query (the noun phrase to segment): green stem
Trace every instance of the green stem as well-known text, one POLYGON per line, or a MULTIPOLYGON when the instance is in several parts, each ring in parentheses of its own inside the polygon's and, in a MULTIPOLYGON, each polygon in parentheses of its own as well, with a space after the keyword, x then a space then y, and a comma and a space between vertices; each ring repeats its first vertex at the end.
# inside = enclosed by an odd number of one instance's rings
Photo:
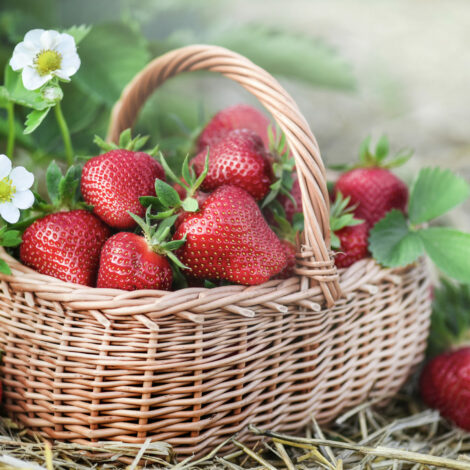
POLYGON ((73 164, 73 158, 74 154, 71 141, 70 134, 69 130, 62 112, 61 105, 59 101, 55 107, 55 113, 58 124, 61 131, 64 143, 67 161, 68 164, 71 165, 73 164))
POLYGON ((15 138, 15 129, 14 106, 14 102, 9 102, 7 106, 8 122, 8 136, 6 153, 9 158, 12 159, 14 150, 15 138))

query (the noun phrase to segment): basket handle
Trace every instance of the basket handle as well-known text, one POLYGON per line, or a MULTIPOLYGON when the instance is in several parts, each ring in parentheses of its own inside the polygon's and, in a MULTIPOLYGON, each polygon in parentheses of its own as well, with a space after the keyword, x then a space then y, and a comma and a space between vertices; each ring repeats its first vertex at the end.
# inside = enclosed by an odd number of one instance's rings
POLYGON ((279 126, 285 134, 291 151, 294 156, 301 190, 305 224, 301 251, 297 255, 297 264, 296 273, 310 279, 309 285, 320 285, 328 306, 333 306, 335 301, 341 295, 336 268, 330 252, 329 199, 326 183, 326 174, 317 143, 306 121, 294 101, 272 76, 243 56, 221 47, 208 45, 193 45, 171 51, 153 60, 126 86, 119 101, 114 105, 107 139, 117 143, 121 132, 134 124, 138 113, 152 92, 168 79, 185 71, 207 70, 217 72, 237 82, 254 95, 272 115, 279 126))

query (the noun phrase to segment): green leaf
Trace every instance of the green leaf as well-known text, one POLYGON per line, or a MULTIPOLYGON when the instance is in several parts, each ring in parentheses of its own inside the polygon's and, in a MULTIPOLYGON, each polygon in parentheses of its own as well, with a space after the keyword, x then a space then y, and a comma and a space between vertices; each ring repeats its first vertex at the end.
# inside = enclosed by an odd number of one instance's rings
POLYGON ((359 149, 359 161, 363 164, 368 164, 370 159, 369 147, 371 142, 371 138, 372 137, 368 136, 361 143, 359 149))
POLYGON ((194 176, 194 172, 191 172, 190 168, 189 159, 189 154, 187 154, 183 163, 182 168, 182 176, 185 182, 190 186, 194 185, 195 180, 194 176))
POLYGON ((63 175, 59 167, 55 161, 52 161, 49 165, 46 172, 46 184, 48 192, 50 199, 53 204, 59 204, 59 185, 63 175))
POLYGON ((17 246, 22 242, 21 233, 20 231, 16 230, 10 230, 3 233, 2 234, 0 240, 0 245, 2 246, 9 247, 13 247, 17 246))
POLYGON ((39 90, 27 90, 24 86, 22 80, 21 73, 13 71, 11 67, 8 64, 5 69, 5 86, 8 92, 10 100, 18 104, 38 110, 42 110, 49 107, 51 103, 44 99, 39 90))
POLYGON ((131 141, 132 137, 130 128, 128 128, 121 132, 119 139, 118 147, 123 149, 127 148, 127 147, 131 141))
POLYGON ((0 272, 7 275, 11 275, 12 273, 10 268, 8 264, 2 259, 0 259, 0 272))
POLYGON ((371 229, 369 237, 369 249, 375 259, 381 264, 387 267, 394 267, 405 266, 415 261, 423 252, 423 245, 420 237, 417 233, 410 230, 402 212, 396 210, 392 210, 371 229))
POLYGON ((470 234, 461 232, 450 228, 433 227, 424 229, 417 232, 424 246, 426 252, 439 269, 449 276, 461 282, 470 283, 470 234))
POLYGON ((293 215, 292 225, 295 232, 302 232, 304 229, 304 217, 303 213, 299 212, 293 215))
POLYGON ((178 206, 181 204, 180 198, 176 190, 172 186, 159 179, 155 179, 155 188, 156 194, 160 200, 161 203, 166 207, 170 208, 178 206))
POLYGON ((389 152, 389 144, 388 140, 386 136, 381 136, 376 145, 376 147, 375 154, 379 162, 383 161, 387 156, 389 152))
POLYGON ((186 243, 186 239, 182 239, 180 240, 172 240, 166 243, 164 243, 161 245, 163 249, 171 251, 179 248, 185 244, 186 243))
POLYGON ((49 112, 51 108, 50 107, 42 110, 34 110, 29 113, 25 122, 24 134, 29 134, 36 130, 43 121, 49 112))
POLYGON ((110 107, 117 101, 124 87, 146 64, 150 58, 145 39, 136 31, 128 26, 121 23, 96 25, 81 42, 79 53, 82 61, 87 66, 82 66, 73 78, 74 82, 86 93, 97 100, 105 103, 110 107))
POLYGON ((182 205, 183 209, 187 212, 196 212, 199 208, 198 202, 196 199, 192 198, 186 198, 182 203, 182 205))
POLYGON ((421 170, 411 189, 409 207, 409 218, 412 224, 419 224, 433 219, 442 215, 465 200, 469 196, 470 192, 469 186, 464 179, 456 175, 449 170, 436 167, 434 168, 425 168, 421 170))
POLYGON ((75 25, 63 31, 63 32, 68 34, 72 36, 74 39, 77 46, 87 35, 88 35, 91 30, 91 26, 82 24, 82 25, 77 26, 75 25))
POLYGON ((332 231, 330 235, 331 239, 331 248, 338 250, 341 248, 341 243, 339 237, 332 231))
POLYGON ((67 171, 65 177, 62 178, 59 183, 59 200, 63 203, 67 204, 71 209, 78 198, 78 192, 80 184, 81 174, 82 170, 80 165, 72 165, 67 171))
POLYGON ((188 266, 184 265, 177 257, 175 254, 170 251, 166 253, 166 255, 175 265, 181 269, 189 269, 188 266))
POLYGON ((160 201, 157 197, 153 196, 141 196, 140 198, 139 196, 139 201, 144 207, 148 207, 151 206, 155 209, 157 210, 159 209, 163 209, 163 207, 160 202, 160 201))

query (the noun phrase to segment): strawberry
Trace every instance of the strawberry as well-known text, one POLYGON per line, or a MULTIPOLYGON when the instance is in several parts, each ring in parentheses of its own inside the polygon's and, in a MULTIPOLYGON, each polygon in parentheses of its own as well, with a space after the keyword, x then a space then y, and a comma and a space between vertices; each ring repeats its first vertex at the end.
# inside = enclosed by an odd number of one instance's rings
POLYGON ((360 223, 362 224, 351 226, 347 226, 338 231, 334 232, 340 241, 339 253, 335 256, 335 263, 338 268, 344 268, 348 267, 357 261, 367 257, 368 255, 368 228, 366 223, 360 223))
POLYGON ((130 132, 125 130, 120 139, 120 145, 125 145, 125 149, 118 148, 113 144, 107 144, 98 138, 94 140, 108 152, 92 158, 85 165, 82 172, 81 189, 85 202, 93 207, 94 213, 110 226, 119 229, 128 229, 136 227, 136 223, 129 214, 130 212, 143 217, 146 209, 139 203, 139 196, 155 196, 154 183, 156 179, 166 179, 162 166, 153 158, 149 154, 135 150, 139 148, 146 139, 138 136, 130 141, 130 132))
POLYGON ((284 269, 278 274, 273 279, 287 279, 291 277, 295 274, 294 272, 296 265, 296 249, 294 244, 287 240, 281 240, 281 243, 287 258, 287 263, 284 269))
POLYGON ((253 131, 260 136, 265 147, 268 148, 269 141, 267 130, 270 122, 265 115, 256 109, 248 105, 240 104, 225 109, 217 113, 206 126, 198 138, 198 151, 205 151, 208 146, 212 146, 225 138, 230 131, 237 129, 248 129, 253 131))
POLYGON ((120 232, 108 239, 104 245, 101 254, 98 276, 97 287, 122 289, 130 291, 140 289, 152 289, 169 290, 172 283, 172 271, 170 263, 166 257, 152 250, 145 238, 134 233, 120 232))
POLYGON ((333 249, 338 252, 335 257, 335 263, 338 268, 347 268, 355 262, 368 256, 368 226, 364 221, 356 218, 356 214, 352 212, 356 209, 350 205, 350 196, 344 198, 341 192, 338 191, 335 200, 332 205, 330 211, 331 244, 333 249))
POLYGON ((439 355, 430 361, 423 370, 420 379, 420 389, 421 395, 425 403, 431 407, 439 410, 442 416, 452 421, 458 426, 470 432, 470 347, 463 347, 456 350, 439 355))
POLYGON ((408 200, 408 188, 402 181, 387 169, 375 167, 371 168, 358 168, 347 172, 340 177, 337 182, 335 188, 346 196, 350 197, 351 204, 357 204, 357 208, 355 211, 356 216, 365 220, 370 228, 374 225, 393 209, 397 209, 405 213, 408 200))
MULTIPOLYGON (((240 129, 229 132, 226 137, 209 148, 209 169, 207 175, 202 183, 201 188, 206 191, 211 191, 225 184, 231 184, 243 188, 258 200, 262 199, 269 191, 273 176, 269 155, 265 150, 260 137, 252 131, 245 129, 240 129)), ((190 161, 197 175, 202 173, 207 152, 205 149, 190 161)))
POLYGON ((361 144, 360 155, 360 163, 340 176, 335 186, 335 193, 339 191, 345 196, 350 197, 350 206, 356 206, 355 213, 357 217, 365 220, 370 229, 391 210, 395 209, 405 212, 407 207, 408 199, 408 187, 388 169, 401 165, 409 159, 412 153, 402 153, 395 156, 393 160, 386 161, 389 151, 389 144, 385 136, 378 140, 374 155, 369 149, 370 141, 369 137, 361 144))
POLYGON ((37 220, 25 230, 20 248, 20 257, 23 263, 41 273, 55 277, 64 281, 91 286, 95 284, 100 252, 103 244, 110 235, 110 231, 101 220, 86 210, 79 209, 77 210, 53 213, 37 220))
POLYGON ((191 276, 206 279, 223 279, 245 285, 261 284, 284 269, 287 258, 281 243, 264 219, 254 199, 244 190, 234 185, 226 185, 218 188, 207 198, 199 212, 188 214, 176 230, 173 239, 177 241, 186 237, 186 242, 180 249, 178 253, 181 261, 191 269, 191 276))

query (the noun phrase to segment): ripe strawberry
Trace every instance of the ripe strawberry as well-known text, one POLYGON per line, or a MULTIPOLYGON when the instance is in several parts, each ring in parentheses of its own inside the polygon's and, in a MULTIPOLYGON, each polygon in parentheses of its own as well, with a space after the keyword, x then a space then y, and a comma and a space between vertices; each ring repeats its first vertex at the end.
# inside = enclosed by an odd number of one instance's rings
POLYGON ((294 244, 287 240, 281 240, 281 243, 287 258, 287 263, 284 269, 280 273, 273 277, 275 279, 287 279, 294 276, 294 270, 296 266, 296 249, 294 244))
POLYGON ((199 212, 187 215, 174 234, 173 240, 187 239, 179 251, 180 260, 191 269, 191 276, 206 279, 223 279, 245 285, 255 285, 265 282, 284 268, 287 261, 286 255, 280 241, 267 224, 253 198, 243 189, 230 185, 224 185, 214 191, 204 203, 199 212))
POLYGON ((338 268, 344 268, 348 267, 358 260, 365 258, 368 254, 368 226, 364 221, 356 218, 356 214, 352 212, 355 208, 350 206, 350 196, 344 198, 341 192, 337 192, 335 200, 331 206, 330 214, 331 244, 333 249, 339 253, 335 257, 335 263, 338 268))
POLYGON ((128 229, 136 226, 135 222, 128 213, 128 211, 143 217, 146 209, 139 203, 139 196, 155 196, 154 179, 164 179, 164 172, 162 166, 147 153, 116 149, 93 158, 86 163, 82 171, 81 189, 85 202, 94 207, 93 212, 110 226, 120 229, 128 229))
POLYGON ((106 240, 110 235, 110 230, 102 221, 88 211, 79 209, 71 211, 54 213, 37 220, 25 230, 20 248, 20 257, 23 263, 41 273, 69 282, 91 286, 95 284, 101 248, 106 240))
POLYGON ((340 248, 338 249, 339 253, 335 257, 335 263, 338 268, 344 268, 348 267, 357 261, 368 256, 368 228, 366 223, 362 223, 358 225, 347 226, 334 233, 340 239, 340 248))
MULTIPOLYGON (((209 152, 209 169, 207 175, 202 183, 201 188, 206 191, 211 191, 225 184, 231 184, 243 188, 258 200, 262 199, 269 191, 273 176, 269 157, 259 136, 252 131, 245 129, 240 129, 229 132, 226 137, 210 147, 209 152)), ((202 173, 207 152, 203 150, 190 162, 198 176, 202 173)))
POLYGON ((270 122, 265 115, 256 109, 248 105, 240 104, 225 109, 217 113, 211 120, 204 129, 198 139, 198 152, 206 150, 207 146, 212 146, 226 137, 229 132, 235 129, 248 129, 253 131, 260 136, 266 148, 269 148, 268 129, 270 122))
POLYGON ((420 379, 420 389, 421 395, 425 403, 430 407, 438 409, 443 417, 447 418, 463 429, 470 431, 470 347, 464 347, 459 349, 439 355, 432 360, 425 366, 420 379))
POLYGON ((344 196, 349 196, 351 205, 357 205, 355 212, 356 216, 365 220, 370 227, 374 226, 376 222, 383 218, 390 210, 397 209, 405 212, 408 200, 408 188, 402 181, 387 169, 376 167, 369 168, 359 168, 351 170, 343 174, 338 180, 335 187, 336 191, 340 191, 344 196))
POLYGON ((173 279, 171 266, 167 258, 155 252, 149 245, 144 237, 133 233, 121 232, 109 238, 102 248, 98 276, 97 287, 122 289, 129 291, 139 289, 154 289, 169 290, 173 279))

